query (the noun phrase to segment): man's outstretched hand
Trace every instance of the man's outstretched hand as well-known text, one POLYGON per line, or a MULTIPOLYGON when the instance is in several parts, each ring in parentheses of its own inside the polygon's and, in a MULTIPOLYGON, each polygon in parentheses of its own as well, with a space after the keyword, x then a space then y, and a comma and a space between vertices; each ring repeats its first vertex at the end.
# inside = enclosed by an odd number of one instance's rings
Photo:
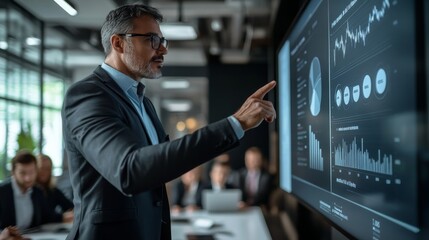
POLYGON ((271 81, 259 89, 250 96, 247 99, 237 112, 232 115, 240 122, 240 123, 244 131, 257 127, 264 120, 268 122, 273 122, 276 117, 276 112, 271 102, 263 99, 266 94, 277 85, 275 81, 271 81))

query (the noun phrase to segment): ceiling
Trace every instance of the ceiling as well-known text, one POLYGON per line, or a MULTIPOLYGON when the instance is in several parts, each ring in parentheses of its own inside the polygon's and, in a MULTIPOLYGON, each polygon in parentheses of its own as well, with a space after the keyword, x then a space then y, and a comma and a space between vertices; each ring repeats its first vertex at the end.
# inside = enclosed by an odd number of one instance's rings
MULTIPOLYGON (((208 57, 218 57, 223 63, 246 63, 250 61, 266 60, 267 48, 269 41, 269 31, 272 19, 271 13, 278 1, 272 0, 155 0, 150 1, 146 0, 142 2, 158 8, 164 17, 164 23, 171 23, 180 21, 192 24, 196 28, 198 36, 196 40, 170 41, 169 53, 166 59, 166 65, 205 66, 208 57), (221 30, 213 30, 212 23, 221 26, 221 30)), ((124 4, 137 2, 132 0, 67 0, 77 7, 78 12, 77 16, 70 16, 52 0, 38 0, 36 5, 33 1, 23 0, 14 0, 20 5, 40 19, 44 21, 51 30, 47 31, 46 40, 47 48, 56 48, 55 44, 63 44, 67 50, 66 59, 67 66, 72 68, 83 65, 98 65, 104 58, 100 42, 99 31, 106 15, 113 9, 124 4), (58 38, 54 32, 59 32, 75 39, 66 43, 58 43, 58 38)))

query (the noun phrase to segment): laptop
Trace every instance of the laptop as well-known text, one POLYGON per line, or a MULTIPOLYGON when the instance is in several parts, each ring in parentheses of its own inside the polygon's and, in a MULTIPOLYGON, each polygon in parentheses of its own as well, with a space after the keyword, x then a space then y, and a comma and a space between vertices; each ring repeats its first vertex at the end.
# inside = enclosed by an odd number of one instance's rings
POLYGON ((238 210, 238 205, 241 198, 241 189, 237 189, 211 190, 207 189, 208 190, 203 190, 202 195, 202 202, 203 208, 209 212, 229 212, 238 210))

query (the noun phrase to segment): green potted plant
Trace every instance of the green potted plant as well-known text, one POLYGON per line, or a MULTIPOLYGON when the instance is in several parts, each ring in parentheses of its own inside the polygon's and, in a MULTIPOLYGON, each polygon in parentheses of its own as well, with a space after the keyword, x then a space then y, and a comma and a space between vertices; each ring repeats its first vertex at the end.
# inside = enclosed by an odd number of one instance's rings
POLYGON ((33 137, 31 133, 31 124, 29 123, 27 123, 27 127, 26 129, 22 128, 21 129, 20 133, 17 135, 17 139, 18 147, 17 152, 24 149, 33 152, 37 148, 37 144, 33 137))

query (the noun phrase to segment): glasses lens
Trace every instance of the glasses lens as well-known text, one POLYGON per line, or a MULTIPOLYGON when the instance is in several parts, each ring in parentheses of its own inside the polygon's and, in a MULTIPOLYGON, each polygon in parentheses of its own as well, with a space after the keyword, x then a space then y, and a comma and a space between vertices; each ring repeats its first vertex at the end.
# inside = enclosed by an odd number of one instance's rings
POLYGON ((161 44, 166 48, 168 48, 168 40, 164 38, 160 40, 162 41, 161 44))
POLYGON ((151 37, 152 44, 152 48, 156 50, 158 50, 160 48, 161 40, 159 36, 153 35, 151 37))

